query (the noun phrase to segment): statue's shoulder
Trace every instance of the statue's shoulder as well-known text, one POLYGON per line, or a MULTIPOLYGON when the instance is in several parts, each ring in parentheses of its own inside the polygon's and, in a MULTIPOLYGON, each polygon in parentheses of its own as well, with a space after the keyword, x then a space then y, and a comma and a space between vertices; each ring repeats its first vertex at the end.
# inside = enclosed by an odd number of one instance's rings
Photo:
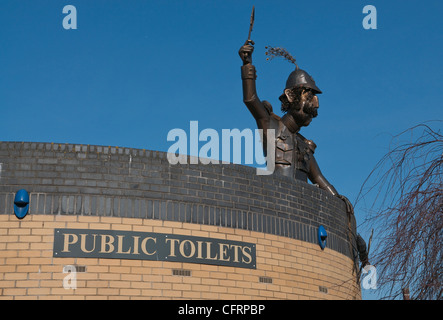
POLYGON ((281 119, 279 116, 274 113, 273 114, 273 109, 272 104, 265 100, 263 101, 262 102, 264 107, 268 113, 270 117, 278 121, 282 120, 281 119))
POLYGON ((303 141, 308 147, 310 151, 311 151, 313 155, 317 146, 313 141, 306 138, 302 135, 299 133, 297 133, 297 138, 303 141))

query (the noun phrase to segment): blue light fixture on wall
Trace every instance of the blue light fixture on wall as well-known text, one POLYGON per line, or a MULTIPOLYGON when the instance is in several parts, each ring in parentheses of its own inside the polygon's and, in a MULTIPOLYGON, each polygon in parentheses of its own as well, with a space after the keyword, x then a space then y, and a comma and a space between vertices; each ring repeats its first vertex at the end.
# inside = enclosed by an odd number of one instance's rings
POLYGON ((327 233, 324 227, 325 226, 320 225, 318 229, 318 241, 320 246, 322 250, 325 248, 326 244, 327 233))
POLYGON ((29 196, 28 192, 24 189, 20 189, 22 190, 17 191, 14 201, 14 212, 17 218, 22 219, 26 216, 29 210, 29 196))

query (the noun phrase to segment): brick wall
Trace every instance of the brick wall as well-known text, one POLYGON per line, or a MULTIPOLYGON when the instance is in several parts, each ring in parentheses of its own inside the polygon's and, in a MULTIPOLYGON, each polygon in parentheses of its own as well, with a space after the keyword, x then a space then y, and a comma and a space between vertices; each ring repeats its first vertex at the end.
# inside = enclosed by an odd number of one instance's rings
POLYGON ((16 219, 14 215, 0 215, 0 299, 165 299, 174 298, 207 299, 352 299, 361 297, 356 284, 352 261, 345 256, 331 249, 319 250, 318 246, 307 242, 269 234, 245 230, 205 225, 147 219, 58 215, 28 215, 22 220, 16 219), (253 270, 249 269, 189 263, 112 259, 70 258, 54 258, 52 252, 54 228, 104 229, 167 233, 236 240, 256 243, 257 253, 257 269, 253 270), (77 272, 77 289, 67 289, 63 288, 63 279, 68 275, 62 271, 65 265, 85 267, 85 272, 77 272), (189 275, 173 275, 173 270, 190 270, 189 275))
MULTIPOLYGON (((127 148, 44 143, 0 142, 0 298, 131 298, 223 298, 334 299, 360 299, 360 292, 353 269, 354 253, 348 235, 348 219, 342 201, 311 185, 279 176, 256 176, 254 168, 237 165, 169 165, 165 153, 127 148), (52 258, 52 250, 54 228, 108 229, 180 234, 251 242, 257 244, 257 270, 200 264, 111 259, 52 258), (13 213, 12 205, 15 192, 24 187, 30 194, 30 213, 22 220, 18 220, 13 213), (63 289, 63 267, 67 265, 85 266, 86 270, 77 274, 77 290, 63 289), (323 225, 328 233, 327 247, 322 251, 318 245, 316 233, 319 225, 323 225), (173 268, 191 271, 189 276, 173 275, 173 268)), ((355 233, 355 222, 352 218, 351 225, 355 233)))

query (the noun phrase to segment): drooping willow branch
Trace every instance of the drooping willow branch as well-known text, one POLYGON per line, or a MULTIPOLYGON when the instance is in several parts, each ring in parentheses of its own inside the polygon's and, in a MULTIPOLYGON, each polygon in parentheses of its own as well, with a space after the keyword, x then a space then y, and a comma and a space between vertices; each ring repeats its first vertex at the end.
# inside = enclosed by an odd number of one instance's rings
MULTIPOLYGON (((370 260, 377 268, 379 276, 378 284, 386 288, 387 294, 386 298, 395 298, 401 296, 401 289, 410 289, 412 299, 443 299, 443 250, 441 244, 441 239, 443 235, 443 135, 426 124, 420 124, 394 137, 395 145, 378 163, 365 182, 359 194, 359 198, 365 197, 371 194, 375 199, 371 209, 374 213, 367 217, 366 224, 375 229, 379 241, 375 254, 370 260)), ((437 121, 439 126, 443 121, 437 121)))

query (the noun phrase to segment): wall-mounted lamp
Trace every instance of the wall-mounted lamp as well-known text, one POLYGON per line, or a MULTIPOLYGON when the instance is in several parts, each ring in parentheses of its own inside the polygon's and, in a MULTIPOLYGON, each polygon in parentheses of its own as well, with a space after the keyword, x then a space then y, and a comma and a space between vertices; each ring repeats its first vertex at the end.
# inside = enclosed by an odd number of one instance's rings
POLYGON ((27 214, 29 210, 29 195, 27 191, 23 189, 17 191, 14 201, 14 212, 17 218, 21 219, 25 217, 27 214))
POLYGON ((321 224, 318 229, 318 241, 320 246, 322 250, 325 248, 326 244, 327 233, 325 229, 321 224))

